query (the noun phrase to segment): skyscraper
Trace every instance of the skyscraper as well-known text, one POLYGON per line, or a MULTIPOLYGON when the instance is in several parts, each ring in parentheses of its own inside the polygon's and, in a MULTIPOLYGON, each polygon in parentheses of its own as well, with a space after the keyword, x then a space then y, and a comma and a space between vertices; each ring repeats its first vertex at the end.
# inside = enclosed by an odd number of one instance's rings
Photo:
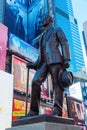
POLYGON ((48 0, 49 4, 49 14, 52 15, 53 18, 55 19, 54 24, 56 26, 57 26, 61 27, 63 31, 64 31, 67 38, 69 42, 70 49, 71 55, 71 61, 70 65, 71 64, 70 68, 73 72, 77 72, 81 71, 83 66, 84 66, 84 60, 83 56, 82 47, 81 45, 79 33, 77 20, 74 18, 73 7, 72 9, 72 4, 71 0, 62 0, 62 3, 61 0, 57 0, 51 1, 53 0, 48 0))
POLYGON ((5 0, 0 0, 0 22, 3 23, 4 23, 5 10, 5 0))
POLYGON ((87 22, 86 20, 83 24, 83 29, 82 33, 84 42, 83 48, 84 52, 84 56, 86 69, 86 74, 87 72, 87 22))
POLYGON ((83 24, 83 33, 82 31, 83 36, 84 44, 86 52, 86 56, 87 54, 87 22, 86 20, 83 24))

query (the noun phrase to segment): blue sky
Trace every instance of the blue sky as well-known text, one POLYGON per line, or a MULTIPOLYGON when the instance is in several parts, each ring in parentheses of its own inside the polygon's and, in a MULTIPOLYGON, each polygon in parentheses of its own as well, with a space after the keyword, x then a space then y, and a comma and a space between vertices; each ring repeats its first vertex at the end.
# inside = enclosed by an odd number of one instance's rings
POLYGON ((87 0, 72 0, 72 3, 74 12, 74 16, 77 20, 78 22, 79 30, 80 34, 81 42, 83 42, 82 35, 83 25, 82 25, 86 20, 87 22, 87 0))

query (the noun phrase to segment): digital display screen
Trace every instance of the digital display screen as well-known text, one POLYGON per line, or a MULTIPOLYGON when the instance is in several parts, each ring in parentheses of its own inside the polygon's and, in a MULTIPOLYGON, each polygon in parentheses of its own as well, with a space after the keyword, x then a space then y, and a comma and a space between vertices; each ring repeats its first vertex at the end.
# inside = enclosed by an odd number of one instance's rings
POLYGON ((38 56, 38 50, 33 47, 26 42, 21 39, 15 35, 11 33, 9 35, 9 43, 8 48, 14 52, 15 52, 21 55, 21 56, 25 56, 24 57, 29 59, 29 60, 33 61, 33 62, 37 60, 38 56))
POLYGON ((42 19, 48 12, 48 5, 47 0, 33 0, 35 1, 27 0, 6 0, 6 9, 5 13, 6 11, 5 18, 5 24, 8 28, 9 33, 15 34, 17 36, 23 40, 27 42, 33 46, 37 48, 37 46, 33 44, 33 40, 37 37, 42 33, 41 25, 42 19))
POLYGON ((22 59, 17 57, 13 55, 12 58, 12 73, 14 76, 14 89, 17 89, 18 90, 26 93, 27 81, 27 72, 26 61, 22 60, 22 59))
POLYGON ((21 0, 6 0, 6 9, 5 13, 6 11, 5 18, 5 24, 8 28, 9 34, 10 32, 16 35, 20 38, 26 41, 27 41, 27 11, 26 4, 23 4, 19 1, 21 0))
MULTIPOLYGON (((12 120, 16 120, 18 117, 25 116, 25 111, 26 105, 25 101, 16 99, 13 99, 13 107, 12 116, 12 120)), ((27 108, 28 106, 28 113, 30 110, 30 104, 29 102, 27 108)))
POLYGON ((84 111, 83 106, 81 101, 76 99, 77 98, 69 97, 67 99, 68 103, 69 113, 69 117, 74 119, 76 125, 85 125, 84 115, 84 111))

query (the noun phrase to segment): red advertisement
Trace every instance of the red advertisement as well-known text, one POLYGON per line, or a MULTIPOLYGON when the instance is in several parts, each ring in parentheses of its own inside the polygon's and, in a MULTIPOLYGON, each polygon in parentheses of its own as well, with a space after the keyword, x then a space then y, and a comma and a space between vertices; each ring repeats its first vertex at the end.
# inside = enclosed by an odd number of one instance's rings
MULTIPOLYGON (((25 106, 26 108, 25 104, 26 105, 25 103, 26 102, 21 100, 15 99, 13 99, 13 107, 12 120, 16 120, 18 117, 25 116, 25 106)), ((28 113, 30 109, 30 103, 28 103, 28 113)))
POLYGON ((40 106, 40 114, 51 114, 52 113, 52 109, 48 107, 44 106, 40 106))
POLYGON ((8 35, 7 37, 8 29, 8 28, 2 24, 0 22, 0 70, 6 71, 5 70, 6 57, 6 53, 7 41, 8 35))
POLYGON ((27 72, 26 61, 23 60, 15 56, 13 56, 12 59, 12 72, 14 76, 14 88, 20 91, 25 92, 26 92, 27 80, 27 72))

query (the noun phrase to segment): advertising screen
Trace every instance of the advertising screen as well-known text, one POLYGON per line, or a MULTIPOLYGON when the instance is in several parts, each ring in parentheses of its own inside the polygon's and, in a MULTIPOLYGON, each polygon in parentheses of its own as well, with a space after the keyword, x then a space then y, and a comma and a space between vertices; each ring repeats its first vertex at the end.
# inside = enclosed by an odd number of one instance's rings
POLYGON ((40 106, 40 114, 51 114, 52 112, 52 108, 51 108, 44 106, 40 106))
POLYGON ((69 87, 69 90, 70 96, 75 97, 73 98, 78 97, 76 98, 82 101, 83 97, 82 99, 82 95, 81 84, 82 83, 79 82, 75 83, 69 87), (77 97, 77 95, 78 95, 78 96, 77 97))
POLYGON ((36 2, 33 2, 34 6, 29 8, 28 19, 28 23, 29 33, 28 31, 29 35, 29 41, 31 41, 36 37, 41 34, 42 30, 41 29, 41 25, 42 19, 45 15, 46 17, 47 12, 48 14, 47 0, 36 0, 36 2))
MULTIPOLYGON (((25 101, 16 99, 13 99, 13 109, 12 116, 12 120, 16 120, 18 118, 22 116, 25 116, 25 111, 26 105, 25 101)), ((27 108, 28 106, 28 113, 30 109, 30 104, 29 102, 27 108)))
POLYGON ((68 110, 69 114, 69 117, 74 119, 76 125, 85 125, 84 116, 84 109, 81 101, 77 99, 72 97, 69 97, 67 98, 68 102, 68 106, 69 110, 68 108, 69 112, 68 110))
POLYGON ((20 0, 6 0, 6 9, 5 13, 6 11, 5 18, 5 24, 8 28, 8 31, 16 35, 22 39, 26 41, 27 41, 27 11, 26 4, 25 3, 21 3, 20 0))
POLYGON ((7 37, 8 32, 8 28, 2 24, 0 22, 0 70, 1 70, 5 71, 6 57, 6 53, 7 43, 8 35, 7 37))
POLYGON ((15 52, 21 55, 21 56, 25 56, 24 57, 29 59, 30 60, 34 62, 34 60, 35 62, 38 57, 38 50, 33 47, 26 42, 21 39, 13 34, 11 32, 9 35, 9 43, 8 48, 14 52, 15 52))
POLYGON ((36 38, 37 36, 41 34, 42 30, 41 29, 41 21, 44 16, 48 13, 47 2, 47 0, 33 0, 35 1, 29 0, 6 0, 6 5, 5 24, 8 28, 8 31, 16 35, 17 36, 30 44, 32 44, 32 40, 36 38))
POLYGON ((49 91, 48 79, 47 78, 43 84, 42 82, 41 89, 41 98, 49 99, 50 98, 49 91))
POLYGON ((12 73, 14 76, 14 89, 16 89, 23 92, 26 92, 27 80, 27 72, 26 61, 23 60, 13 55, 12 58, 12 73))

